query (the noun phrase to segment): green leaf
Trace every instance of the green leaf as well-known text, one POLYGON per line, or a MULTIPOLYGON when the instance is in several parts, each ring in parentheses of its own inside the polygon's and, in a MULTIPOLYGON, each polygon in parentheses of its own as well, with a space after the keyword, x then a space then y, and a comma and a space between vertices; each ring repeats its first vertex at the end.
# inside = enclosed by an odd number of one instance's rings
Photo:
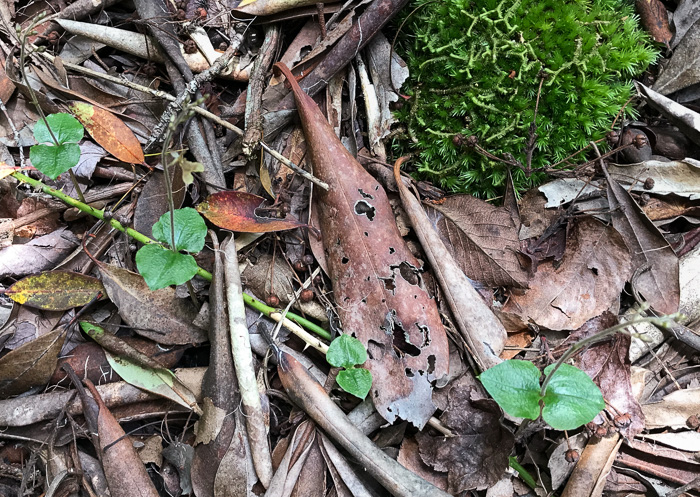
MULTIPOLYGON (((570 430, 575 429, 591 421, 605 406, 602 394, 600 390, 586 373, 573 366, 562 364, 560 368, 555 372, 547 386, 544 399, 544 407, 542 413, 543 419, 553 428, 559 430, 570 430)), ((555 365, 550 365, 545 370, 545 374, 549 373, 555 365)))
MULTIPOLYGON (((80 122, 70 114, 64 113, 58 113, 46 116, 46 119, 59 145, 70 143, 78 143, 83 137, 84 133, 84 129, 80 122)), ((46 143, 55 144, 47 127, 43 119, 39 119, 34 127, 34 136, 38 143, 46 143)))
POLYGON ((189 389, 180 382, 170 370, 162 368, 157 369, 144 367, 134 362, 127 358, 114 355, 105 350, 105 355, 112 369, 127 382, 139 388, 153 393, 169 399, 187 408, 193 408, 196 404, 196 397, 189 389))
POLYGON ((90 323, 84 321, 80 321, 80 326, 84 333, 93 338, 104 334, 104 329, 100 327, 90 323))
POLYGON ((336 378, 337 382, 343 390, 359 398, 364 400, 370 390, 372 383, 372 376, 369 370, 362 368, 350 368, 339 372, 336 378))
MULTIPOLYGON (((175 247, 177 251, 182 250, 193 253, 201 251, 204 247, 207 230, 206 223, 198 212, 192 208, 184 208, 174 210, 175 240, 175 247)), ((152 230, 153 237, 160 241, 169 245, 171 244, 170 213, 167 212, 160 217, 159 221, 155 223, 152 230)))
POLYGON ((500 406, 505 411, 512 416, 533 419, 538 419, 540 412, 540 371, 530 361, 516 360, 506 360, 482 373, 479 377, 487 391, 500 406))
POLYGON ((363 344, 357 339, 347 334, 342 334, 332 341, 326 355, 326 359, 328 363, 335 367, 341 367, 348 368, 357 365, 363 364, 367 359, 367 353, 363 344))
POLYGON ((58 146, 53 146, 40 144, 30 147, 30 160, 35 168, 50 178, 55 179, 61 174, 78 164, 80 157, 80 147, 72 142, 58 146))
POLYGON ((137 253, 135 257, 137 268, 151 290, 157 290, 172 285, 182 284, 190 280, 198 271, 198 267, 195 259, 191 255, 178 253, 172 251, 155 244, 149 244, 142 247, 137 253))

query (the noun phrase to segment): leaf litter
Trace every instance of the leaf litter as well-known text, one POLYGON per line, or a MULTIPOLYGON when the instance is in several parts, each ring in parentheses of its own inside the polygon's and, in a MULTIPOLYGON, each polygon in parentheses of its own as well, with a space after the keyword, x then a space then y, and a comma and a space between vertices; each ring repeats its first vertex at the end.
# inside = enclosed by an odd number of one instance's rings
MULTIPOLYGON (((646 103, 636 123, 620 123, 620 149, 573 172, 524 194, 519 202, 510 184, 504 207, 460 194, 422 202, 405 188, 414 182, 391 176, 391 140, 404 126, 391 111, 402 105, 406 65, 380 29, 406 2, 384 0, 343 5, 268 1, 199 4, 189 0, 168 5, 154 18, 152 7, 136 1, 134 16, 143 18, 143 34, 126 24, 97 26, 77 21, 43 22, 31 42, 46 46, 21 72, 12 56, 0 71, 0 87, 8 112, 0 116, 0 156, 9 165, 0 172, 0 227, 9 234, 0 252, 0 300, 11 311, 0 335, 0 438, 18 436, 23 459, 11 459, 6 445, 0 451, 15 471, 49 471, 30 467, 29 442, 52 440, 40 457, 68 443, 81 460, 88 456, 62 420, 63 410, 89 427, 75 434, 101 433, 96 446, 103 482, 113 495, 159 494, 150 477, 172 492, 218 495, 288 495, 458 495, 522 495, 531 483, 539 493, 643 495, 650 481, 661 494, 700 477, 693 453, 700 452, 696 359, 699 210, 697 91, 698 11, 692 1, 680 1, 671 20, 660 2, 639 2, 643 19, 660 42, 677 48, 661 72, 655 67, 637 86, 646 103), (652 323, 635 324, 633 335, 618 334, 580 350, 566 366, 594 380, 606 405, 587 426, 569 431, 567 444, 549 412, 542 420, 525 421, 505 414, 474 375, 515 357, 538 376, 570 347, 626 319, 682 312, 672 330, 647 331, 652 323), (161 217, 169 211, 169 187, 176 207, 196 208, 220 237, 233 230, 248 311, 246 324, 255 353, 244 375, 234 373, 227 313, 232 299, 221 272, 223 253, 214 240, 199 253, 201 236, 175 247, 192 252, 195 280, 155 290, 134 270, 139 244, 116 228, 120 223, 169 245, 170 230, 161 217), (31 169, 28 174, 78 199, 78 189, 110 225, 98 231, 94 217, 75 217, 48 187, 23 185, 11 164, 28 166, 26 147, 52 141, 30 99, 28 79, 45 114, 72 113, 89 133, 61 140, 81 146, 75 184, 67 172, 51 182, 31 169), (286 45, 267 38, 268 62, 286 61, 285 78, 256 67, 269 27, 231 19, 226 13, 237 6, 239 14, 254 8, 279 24, 286 45), (326 335, 358 338, 367 351, 335 369, 322 356, 329 343, 307 334, 317 325, 326 335), (166 107, 174 101, 198 114, 162 144, 166 107), (364 403, 348 393, 347 371, 369 371, 374 379, 364 403), (77 57, 64 29, 100 40, 77 57), (243 149, 239 137, 255 126, 269 150, 243 149), (238 395, 243 391, 260 397, 253 428, 238 395), (104 328, 108 342, 79 333, 77 320, 104 328), (147 142, 156 153, 164 145, 173 164, 166 179, 158 155, 143 154, 147 142), (163 439, 144 465, 132 447, 163 439), (279 347, 268 356, 261 338, 268 334, 279 347), (271 480, 261 473, 260 460, 273 460, 271 480), (119 422, 140 428, 125 438, 119 422), (173 39, 165 40, 157 27, 166 23, 173 39), (233 61, 219 74, 215 59, 233 61), (293 161, 279 165, 275 150, 293 161)), ((28 23, 25 1, 2 13, 6 22, 28 23)), ((95 7, 74 1, 72 18, 86 20, 95 7)), ((555 384, 578 402, 572 375, 555 384)), ((86 483, 68 478, 56 484, 64 491, 86 483)), ((64 13, 50 0, 35 9, 64 13)), ((67 458, 69 473, 82 470, 67 458)), ((37 484, 26 495, 40 494, 37 484)))

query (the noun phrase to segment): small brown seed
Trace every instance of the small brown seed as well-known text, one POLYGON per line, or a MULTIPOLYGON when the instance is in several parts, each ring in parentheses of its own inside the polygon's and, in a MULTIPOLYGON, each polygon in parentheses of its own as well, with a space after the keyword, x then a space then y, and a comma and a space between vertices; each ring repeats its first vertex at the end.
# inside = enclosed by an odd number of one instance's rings
POLYGON ((628 413, 617 415, 614 420, 616 426, 621 427, 626 427, 630 425, 631 423, 631 415, 628 413))
POLYGON ((313 290, 309 288, 305 288, 307 289, 302 290, 300 294, 300 300, 305 303, 309 302, 313 300, 315 295, 313 290))
POLYGON ((565 460, 570 463, 574 463, 578 461, 579 459, 579 452, 575 449, 570 449, 566 451, 565 456, 565 460))
POLYGON ((276 295, 272 294, 268 296, 266 300, 266 304, 271 307, 278 307, 280 303, 279 299, 276 295))

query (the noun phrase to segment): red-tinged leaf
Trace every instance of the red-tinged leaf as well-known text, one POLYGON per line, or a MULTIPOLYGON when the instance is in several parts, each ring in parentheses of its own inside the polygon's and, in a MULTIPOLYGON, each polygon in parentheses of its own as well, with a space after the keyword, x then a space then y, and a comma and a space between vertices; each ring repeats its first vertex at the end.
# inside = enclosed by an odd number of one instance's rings
POLYGON ((98 406, 97 426, 102 465, 104 469, 105 477, 112 497, 160 497, 130 439, 128 438, 116 419, 105 405, 100 395, 91 382, 87 382, 88 388, 98 406))
POLYGON ((197 206, 198 211, 214 224, 222 228, 237 232, 264 233, 291 229, 306 225, 288 216, 283 219, 265 216, 262 212, 258 210, 266 207, 264 198, 244 192, 225 191, 213 194, 197 206), (257 215, 256 210, 261 213, 257 215))
POLYGON ((449 360, 448 343, 436 304, 422 285, 420 264, 408 249, 396 225, 393 213, 384 189, 355 159, 341 143, 313 100, 303 92, 285 65, 276 64, 292 86, 307 142, 307 149, 317 176, 330 185, 329 191, 320 192, 316 198, 325 251, 339 315, 344 329, 360 340, 367 349, 369 358, 364 366, 371 371, 374 381, 370 395, 379 413, 391 423, 398 417, 422 427, 436 410, 431 399, 433 382, 447 373, 449 360))
POLYGON ((71 111, 82 124, 95 141, 116 158, 126 163, 143 163, 145 159, 140 143, 132 131, 118 118, 110 112, 87 103, 72 101, 68 106, 71 111))
POLYGON ((57 311, 69 309, 85 305, 93 300, 99 293, 106 294, 101 281, 96 278, 68 271, 52 271, 29 276, 17 282, 5 291, 6 295, 17 303, 40 309, 57 311))

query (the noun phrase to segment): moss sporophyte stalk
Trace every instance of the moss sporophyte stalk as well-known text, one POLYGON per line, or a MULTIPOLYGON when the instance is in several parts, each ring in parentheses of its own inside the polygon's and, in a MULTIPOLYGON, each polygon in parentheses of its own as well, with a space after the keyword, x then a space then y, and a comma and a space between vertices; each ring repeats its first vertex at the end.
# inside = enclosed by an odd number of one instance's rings
MULTIPOLYGON (((410 99, 397 114, 408 130, 408 139, 396 144, 398 149, 416 151, 418 173, 449 190, 471 193, 480 197, 492 197, 501 192, 507 172, 503 164, 460 146, 455 135, 476 136, 482 149, 498 157, 511 156, 524 165, 530 126, 533 122, 538 92, 541 84, 532 167, 537 169, 560 161, 594 140, 602 138, 622 108, 628 116, 634 109, 626 103, 632 94, 631 78, 642 73, 658 54, 647 34, 639 26, 631 2, 626 0, 420 0, 412 5, 418 8, 402 28, 401 49, 412 73, 403 89, 410 99)), ((513 172, 516 189, 528 188, 542 181, 544 174, 536 173, 527 179, 524 170, 515 168, 513 172)))

